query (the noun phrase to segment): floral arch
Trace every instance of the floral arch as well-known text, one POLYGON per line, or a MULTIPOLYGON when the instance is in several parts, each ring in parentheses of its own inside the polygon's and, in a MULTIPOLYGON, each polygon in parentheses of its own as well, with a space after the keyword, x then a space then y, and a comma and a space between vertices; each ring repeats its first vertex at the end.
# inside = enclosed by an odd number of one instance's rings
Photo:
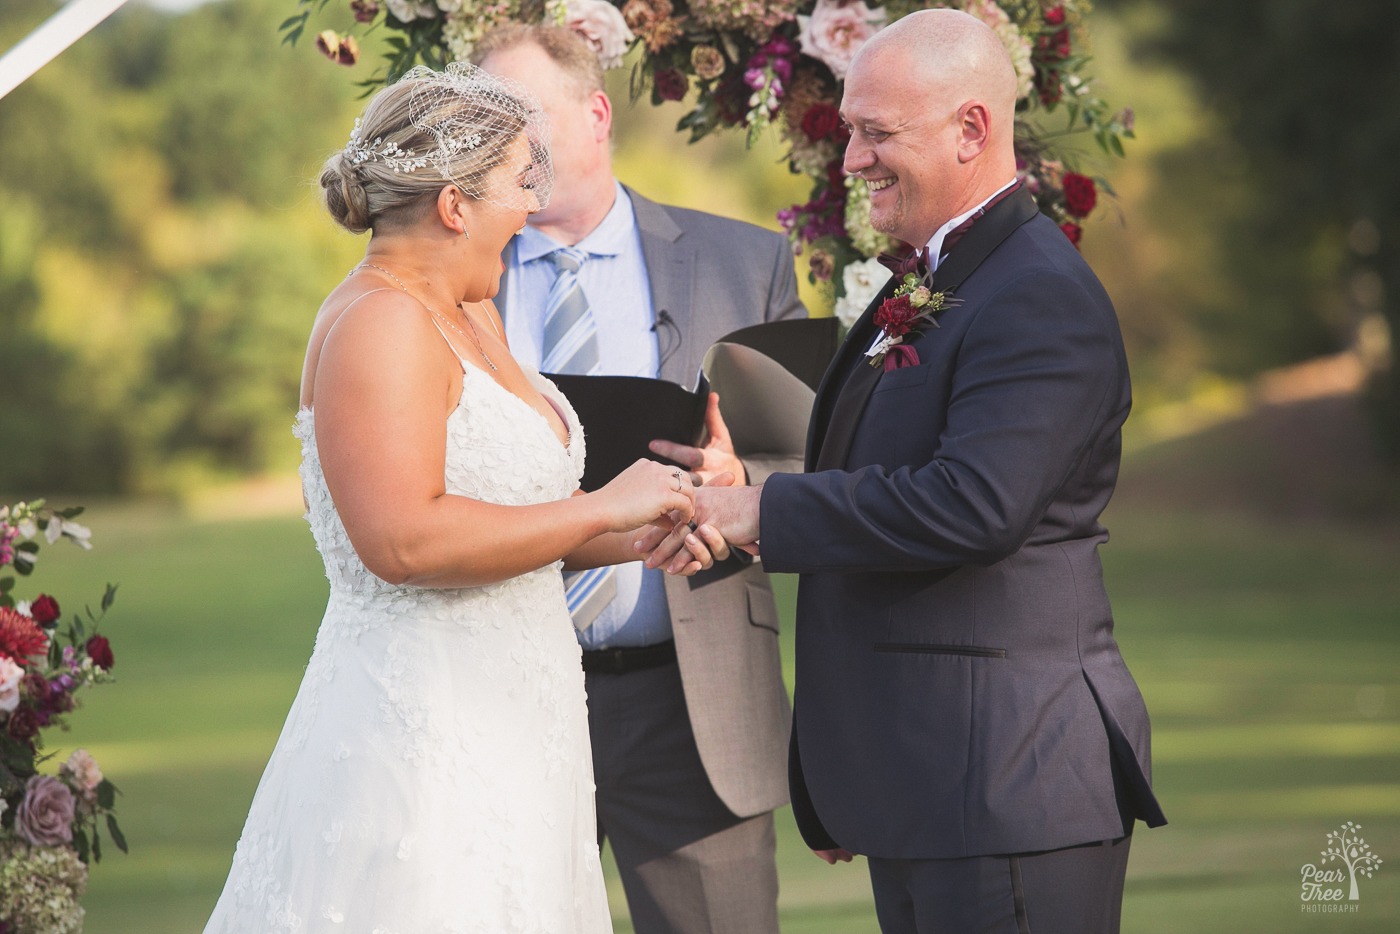
MULTIPOLYGON (((1041 207, 1076 245, 1107 181, 1080 173, 1068 137, 1087 134, 1106 154, 1123 156, 1123 140, 1133 136, 1132 110, 1115 110, 1095 92, 1083 47, 1086 0, 887 0, 619 0, 350 0, 358 29, 387 28, 391 33, 387 65, 364 84, 371 89, 422 61, 437 67, 469 56, 475 43, 493 27, 508 22, 554 22, 574 28, 593 44, 605 68, 620 66, 631 49, 639 49, 631 82, 634 98, 649 94, 652 102, 693 101, 677 127, 693 141, 721 129, 742 129, 750 142, 770 128, 780 134, 791 170, 812 179, 810 199, 778 213, 797 253, 807 252, 813 279, 831 283, 839 316, 852 319, 862 309, 871 281, 885 277, 873 258, 900 246, 869 225, 869 202, 864 183, 841 173, 841 156, 847 136, 837 113, 845 70, 856 50, 879 29, 916 9, 959 8, 987 23, 1005 43, 1018 73, 1017 142, 1018 171, 1041 207)), ((356 37, 327 30, 316 36, 317 49, 341 64, 354 64, 359 55, 356 37)), ((312 13, 331 0, 297 0, 300 11, 281 24, 288 41, 296 41, 312 13)))

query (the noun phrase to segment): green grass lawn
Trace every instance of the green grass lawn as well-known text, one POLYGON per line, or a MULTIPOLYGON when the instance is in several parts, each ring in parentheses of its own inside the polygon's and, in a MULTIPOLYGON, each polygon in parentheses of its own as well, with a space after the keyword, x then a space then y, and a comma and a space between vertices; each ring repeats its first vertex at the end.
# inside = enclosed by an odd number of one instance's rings
MULTIPOLYGON (((1136 835, 1123 927, 1130 932, 1390 932, 1400 928, 1400 542, 1394 532, 1321 521, 1291 526, 1217 512, 1186 513, 1137 505, 1109 515, 1114 538, 1104 553, 1124 654, 1142 686, 1155 723, 1156 785, 1172 825, 1136 835), (1300 911, 1300 867, 1319 860, 1326 832, 1355 820, 1387 864, 1362 884, 1358 913, 1339 916, 1300 911)), ((200 929, 220 889, 249 801, 310 652, 325 597, 324 577, 307 529, 296 517, 204 523, 144 508, 90 508, 96 550, 49 547, 34 583, 74 606, 112 580, 122 589, 103 629, 113 642, 119 683, 92 689, 69 734, 51 737, 51 751, 65 757, 74 745, 87 745, 123 792, 119 810, 132 854, 111 853, 91 876, 88 930, 102 934, 184 934, 200 929)), ((787 934, 876 932, 863 865, 828 867, 804 851, 786 808, 779 815, 783 924, 787 934)), ((781 580, 787 640, 792 637, 791 580, 781 580)), ((621 889, 611 882, 620 931, 628 931, 621 889)))

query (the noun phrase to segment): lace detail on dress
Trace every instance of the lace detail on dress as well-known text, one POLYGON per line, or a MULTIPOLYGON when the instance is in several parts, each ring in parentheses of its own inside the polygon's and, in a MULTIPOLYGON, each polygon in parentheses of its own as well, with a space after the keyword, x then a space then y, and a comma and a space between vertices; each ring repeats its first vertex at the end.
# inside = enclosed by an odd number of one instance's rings
MULTIPOLYGON (((373 575, 356 556, 326 487, 315 442, 313 411, 305 409, 296 418, 308 522, 325 565, 331 596, 304 679, 259 787, 223 893, 205 932, 365 932, 375 934, 601 934, 611 930, 596 843, 585 701, 578 649, 557 565, 484 587, 444 590, 392 585, 373 575)), ((561 446, 547 419, 478 369, 465 365, 461 401, 447 419, 446 491, 507 506, 561 500, 577 489, 584 463, 583 432, 562 393, 536 373, 529 376, 565 416, 571 443, 561 446)))

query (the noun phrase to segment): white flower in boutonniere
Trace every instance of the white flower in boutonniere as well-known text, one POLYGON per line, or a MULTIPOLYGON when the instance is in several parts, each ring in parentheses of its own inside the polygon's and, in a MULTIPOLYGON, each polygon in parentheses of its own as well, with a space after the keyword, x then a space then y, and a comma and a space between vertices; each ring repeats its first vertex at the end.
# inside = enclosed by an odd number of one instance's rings
POLYGON ((901 283, 890 298, 883 302, 874 317, 874 324, 881 329, 880 337, 867 353, 871 367, 883 364, 885 372, 899 368, 918 365, 920 361, 916 349, 903 343, 909 333, 917 333, 926 325, 938 326, 935 315, 958 302, 945 291, 933 292, 916 272, 905 273, 901 283))

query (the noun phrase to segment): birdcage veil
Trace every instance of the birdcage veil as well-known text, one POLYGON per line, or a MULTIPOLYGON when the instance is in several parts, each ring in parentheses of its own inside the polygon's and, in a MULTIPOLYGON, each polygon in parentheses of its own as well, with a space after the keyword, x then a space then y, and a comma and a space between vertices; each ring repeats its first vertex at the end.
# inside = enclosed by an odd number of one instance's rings
POLYGON ((383 137, 368 139, 361 120, 357 120, 344 154, 355 166, 378 162, 397 173, 415 173, 429 168, 477 200, 511 210, 529 210, 547 205, 554 181, 547 118, 537 101, 519 84, 487 72, 470 63, 453 62, 442 72, 420 65, 408 71, 397 82, 408 90, 408 111, 417 145, 383 137))

